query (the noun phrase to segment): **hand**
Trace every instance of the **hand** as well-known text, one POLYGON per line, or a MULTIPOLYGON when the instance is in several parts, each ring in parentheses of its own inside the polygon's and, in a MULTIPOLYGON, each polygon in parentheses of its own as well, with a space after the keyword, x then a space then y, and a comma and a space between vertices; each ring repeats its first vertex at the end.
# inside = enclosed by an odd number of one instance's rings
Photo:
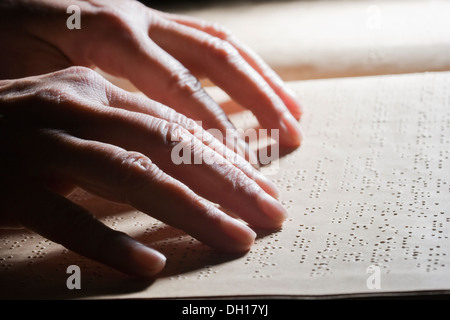
POLYGON ((297 121, 301 113, 299 105, 280 80, 263 62, 226 32, 215 26, 189 18, 165 14, 148 8, 134 1, 84 1, 79 3, 82 11, 82 30, 65 29, 66 9, 72 1, 33 0, 22 9, 23 1, 1 2, 0 16, 2 49, 0 53, 1 78, 17 79, 0 81, 0 113, 1 183, 0 225, 4 227, 25 226, 72 250, 132 275, 149 276, 159 272, 164 266, 165 258, 159 253, 139 243, 125 234, 109 229, 87 212, 64 197, 64 192, 78 186, 110 200, 126 203, 166 223, 185 231, 206 244, 223 251, 240 252, 248 250, 256 235, 248 226, 225 214, 223 209, 254 227, 275 228, 281 225, 286 213, 276 200, 277 188, 240 156, 242 144, 229 149, 202 129, 190 118, 201 121, 206 128, 218 128, 224 132, 233 128, 224 113, 200 86, 197 77, 207 76, 239 102, 253 111, 263 126, 280 130, 280 143, 297 146, 301 139, 297 121), (215 161, 196 165, 175 165, 171 158, 172 146, 182 142, 191 144, 192 157, 197 157, 207 153, 215 161), (87 67, 95 66, 115 75, 127 78, 150 98, 119 89, 87 67), (222 211, 208 201, 221 205, 222 211))

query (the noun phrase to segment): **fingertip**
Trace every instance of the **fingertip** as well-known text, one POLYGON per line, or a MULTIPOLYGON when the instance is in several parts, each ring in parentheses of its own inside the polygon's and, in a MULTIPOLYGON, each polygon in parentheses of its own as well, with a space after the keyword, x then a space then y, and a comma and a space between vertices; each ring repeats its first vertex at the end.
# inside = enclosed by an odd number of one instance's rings
POLYGON ((304 112, 304 108, 295 94, 293 90, 288 87, 284 86, 284 92, 285 96, 283 100, 285 101, 287 107, 290 111, 294 118, 298 121, 299 121, 301 117, 304 112))
POLYGON ((166 257, 156 250, 148 247, 130 237, 126 236, 122 238, 121 243, 115 246, 116 250, 110 253, 114 256, 110 258, 116 261, 110 264, 121 271, 132 276, 143 278, 151 278, 163 270, 166 262, 166 257))
POLYGON ((249 250, 253 244, 256 238, 256 233, 249 227, 245 224, 236 219, 230 217, 226 217, 223 221, 222 225, 225 233, 231 241, 229 241, 221 248, 219 248, 221 251, 233 253, 240 253, 245 252, 249 250))
POLYGON ((131 262, 133 266, 132 274, 135 276, 147 278, 154 276, 163 270, 165 266, 166 262, 166 257, 162 254, 155 250, 138 243, 132 250, 131 255, 131 262))
POLYGON ((261 210, 265 214, 268 219, 261 220, 259 225, 256 227, 267 228, 277 228, 281 226, 286 219, 288 215, 286 209, 282 206, 280 202, 275 199, 267 194, 263 192, 261 192, 258 197, 257 200, 258 205, 261 210))

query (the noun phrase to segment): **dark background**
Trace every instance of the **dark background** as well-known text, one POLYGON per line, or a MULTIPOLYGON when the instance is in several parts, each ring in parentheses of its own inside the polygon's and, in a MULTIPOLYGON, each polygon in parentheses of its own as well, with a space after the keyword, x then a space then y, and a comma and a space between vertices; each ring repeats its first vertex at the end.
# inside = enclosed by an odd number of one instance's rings
POLYGON ((190 0, 192 1, 186 0, 138 0, 141 2, 152 8, 160 10, 180 9, 185 8, 198 8, 218 5, 222 6, 239 4, 240 3, 253 3, 274 2, 272 1, 283 2, 304 1, 306 0, 190 0))

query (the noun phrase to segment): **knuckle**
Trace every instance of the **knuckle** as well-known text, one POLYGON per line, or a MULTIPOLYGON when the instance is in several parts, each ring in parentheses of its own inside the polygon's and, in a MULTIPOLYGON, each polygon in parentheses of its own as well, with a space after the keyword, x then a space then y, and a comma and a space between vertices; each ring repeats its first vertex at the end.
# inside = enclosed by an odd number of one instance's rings
POLYGON ((172 123, 175 123, 181 126, 187 130, 192 133, 196 130, 199 130, 199 124, 195 121, 193 119, 189 118, 182 114, 177 112, 172 109, 173 110, 168 110, 167 116, 168 120, 172 123))
POLYGON ((63 72, 63 76, 61 80, 66 84, 70 86, 76 86, 80 84, 84 85, 88 85, 88 88, 97 87, 106 82, 102 76, 94 70, 90 68, 79 66, 72 66, 67 69, 62 71, 63 72))
POLYGON ((184 141, 184 142, 192 140, 192 138, 187 130, 180 125, 176 123, 164 122, 160 131, 162 134, 163 139, 165 144, 169 146, 173 146, 179 143, 184 141))
POLYGON ((125 19, 125 15, 115 7, 113 6, 104 6, 97 11, 95 17, 98 21, 99 20, 109 27, 114 26, 121 26, 125 19))
POLYGON ((137 169, 146 171, 152 164, 151 160, 145 156, 140 153, 136 152, 132 152, 124 151, 117 155, 118 160, 119 159, 121 166, 127 169, 133 169, 131 170, 137 169))
POLYGON ((170 77, 170 83, 169 87, 175 92, 183 92, 189 95, 194 95, 199 92, 203 91, 200 81, 193 75, 191 74, 189 70, 184 68, 178 68, 178 70, 174 71, 170 77))
POLYGON ((96 74, 96 72, 90 68, 82 66, 72 66, 60 72, 60 73, 71 75, 75 75, 87 77, 92 75, 96 74))
POLYGON ((63 70, 60 74, 56 76, 54 85, 51 86, 47 89, 54 90, 55 96, 61 101, 78 101, 87 97, 90 99, 94 99, 104 104, 108 104, 108 82, 97 72, 89 68, 80 66, 73 66, 63 70))
POLYGON ((213 34, 217 37, 223 40, 225 40, 231 37, 232 37, 232 33, 226 28, 222 25, 217 23, 211 22, 205 22, 203 27, 205 31, 211 34, 213 34))
POLYGON ((196 136, 187 129, 180 125, 175 123, 165 123, 163 131, 162 129, 163 135, 164 143, 171 154, 170 155, 173 164, 187 163, 191 164, 192 162, 196 163, 203 162, 203 160, 205 145, 201 141, 196 138, 196 136))
POLYGON ((154 163, 147 157, 137 152, 121 151, 115 155, 113 161, 117 164, 113 174, 115 178, 114 182, 118 187, 117 189, 119 193, 117 197, 125 202, 129 202, 130 196, 142 190, 148 182, 148 178, 149 176, 153 177, 157 175, 159 170, 154 163))
POLYGON ((210 51, 214 59, 218 60, 222 63, 228 63, 233 61, 237 59, 240 55, 236 48, 234 47, 228 42, 217 37, 214 37, 209 40, 207 45, 210 49, 210 51))
POLYGON ((96 26, 100 26, 103 28, 103 32, 110 34, 114 34, 116 39, 119 38, 125 39, 129 37, 129 35, 134 33, 133 26, 137 24, 136 21, 132 21, 131 17, 137 18, 134 13, 130 15, 128 11, 133 9, 127 8, 124 10, 120 10, 120 8, 116 6, 104 6, 98 10, 93 18, 96 26))
POLYGON ((134 181, 135 176, 148 171, 152 168, 153 164, 149 158, 137 152, 123 151, 116 155, 116 161, 118 162, 119 180, 120 185, 129 185, 130 181, 134 181))
POLYGON ((37 84, 36 97, 46 100, 50 98, 55 98, 58 102, 67 101, 72 101, 77 100, 76 97, 79 97, 82 92, 84 96, 87 90, 95 90, 102 87, 103 78, 95 71, 87 67, 73 66, 50 75, 49 81, 45 81, 41 84, 37 84))

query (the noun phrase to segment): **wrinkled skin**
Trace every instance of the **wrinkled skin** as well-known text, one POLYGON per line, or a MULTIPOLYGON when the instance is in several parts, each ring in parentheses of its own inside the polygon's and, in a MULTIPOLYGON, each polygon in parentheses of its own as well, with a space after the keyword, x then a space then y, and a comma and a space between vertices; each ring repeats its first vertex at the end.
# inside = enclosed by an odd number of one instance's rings
POLYGON ((286 217, 286 212, 277 200, 278 192, 275 186, 248 162, 255 159, 255 155, 242 140, 228 148, 204 129, 216 128, 223 132, 235 130, 226 115, 206 93, 198 79, 206 77, 222 88, 236 101, 253 112, 263 127, 280 130, 280 144, 295 147, 302 141, 298 121, 302 112, 299 103, 272 70, 257 56, 221 27, 188 17, 168 14, 154 10, 132 0, 93 0, 76 2, 81 9, 81 30, 70 30, 66 27, 67 9, 75 1, 53 0, 0 0, 0 146, 0 228, 26 227, 74 251, 134 276, 150 277, 162 270, 165 263, 165 256, 123 233, 110 229, 97 220, 85 209, 69 201, 65 196, 76 187, 80 187, 106 199, 130 205, 166 223, 182 230, 215 249, 227 252, 246 252, 254 242, 255 234, 251 227, 264 228, 279 228, 286 217), (176 165, 171 159, 171 148, 182 141, 191 143, 192 157, 208 153, 214 161, 210 163, 176 165), (119 89, 93 70, 94 66, 130 81, 146 96, 119 89))

